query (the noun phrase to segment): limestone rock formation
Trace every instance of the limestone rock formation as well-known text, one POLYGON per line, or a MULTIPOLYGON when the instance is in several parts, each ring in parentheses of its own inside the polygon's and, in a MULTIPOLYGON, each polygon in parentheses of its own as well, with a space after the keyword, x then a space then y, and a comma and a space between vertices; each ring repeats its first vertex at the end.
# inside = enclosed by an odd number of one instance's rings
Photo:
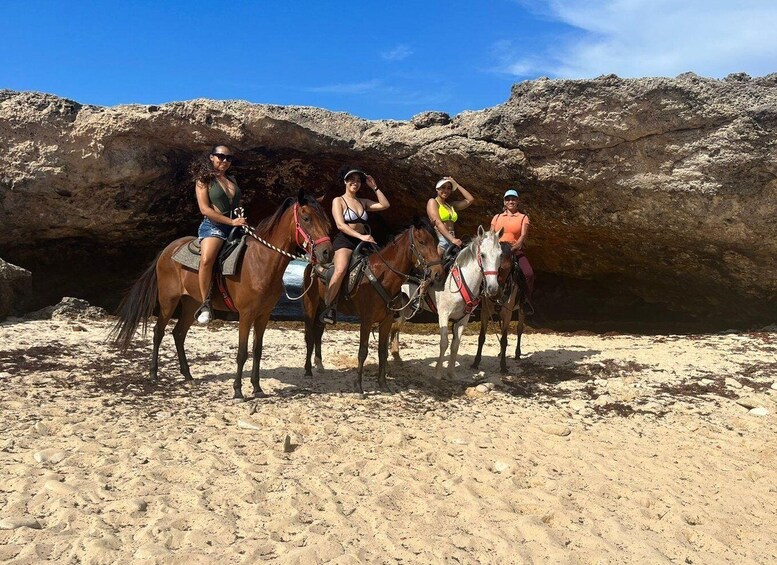
POLYGON ((30 271, 24 269, 0 259, 0 321, 4 320, 10 315, 20 315, 24 313, 30 302, 32 292, 31 275, 30 271))
POLYGON ((777 316, 777 225, 773 208, 777 194, 777 74, 755 79, 740 74, 716 81, 688 73, 674 78, 621 79, 610 75, 591 80, 537 80, 516 84, 504 105, 450 117, 438 111, 421 114, 410 121, 371 121, 315 108, 260 105, 239 101, 196 100, 153 106, 95 107, 40 93, 0 92, 0 256, 49 275, 63 292, 107 306, 164 244, 176 236, 193 233, 199 220, 186 168, 191 159, 217 143, 229 143, 239 154, 234 171, 245 194, 249 218, 256 222, 301 186, 330 199, 342 189, 335 172, 345 163, 357 164, 372 174, 393 201, 390 211, 374 217, 379 238, 408 223, 413 212, 421 214, 439 176, 451 175, 474 193, 477 202, 461 215, 461 233, 471 233, 501 208, 501 195, 507 187, 519 186, 522 207, 531 215, 532 225, 528 254, 538 272, 537 308, 548 321, 614 319, 641 322, 659 319, 702 320, 719 327, 774 321, 777 316))

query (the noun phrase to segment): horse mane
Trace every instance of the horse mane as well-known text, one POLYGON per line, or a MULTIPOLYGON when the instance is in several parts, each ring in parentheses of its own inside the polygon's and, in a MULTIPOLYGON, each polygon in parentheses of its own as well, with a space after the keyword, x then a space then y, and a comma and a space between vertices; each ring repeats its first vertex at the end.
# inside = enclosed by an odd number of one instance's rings
POLYGON ((437 241, 437 234, 434 228, 428 218, 424 216, 425 217, 415 217, 410 225, 403 228, 392 236, 389 242, 385 247, 394 242, 407 232, 411 228, 425 229, 433 239, 437 241))
MULTIPOLYGON (((266 237, 278 224, 282 216, 286 211, 290 207, 298 200, 296 197, 287 197, 281 204, 272 215, 264 219, 257 225, 255 229, 262 237, 266 237)), ((315 198, 304 195, 300 204, 309 206, 313 208, 315 212, 325 219, 327 232, 331 230, 331 225, 323 208, 315 198)))
POLYGON ((459 253, 456 258, 455 263, 461 268, 476 260, 476 250, 477 244, 483 239, 479 236, 475 236, 459 253))
POLYGON ((500 245, 502 252, 503 255, 508 255, 512 254, 512 249, 509 243, 504 242, 500 242, 500 245))

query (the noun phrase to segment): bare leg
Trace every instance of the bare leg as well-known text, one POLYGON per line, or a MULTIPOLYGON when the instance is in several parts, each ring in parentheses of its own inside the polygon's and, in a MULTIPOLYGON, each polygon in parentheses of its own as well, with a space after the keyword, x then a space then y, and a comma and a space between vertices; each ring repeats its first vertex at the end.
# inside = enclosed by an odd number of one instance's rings
POLYGON ((325 293, 325 303, 328 308, 334 303, 339 291, 346 273, 347 268, 352 254, 352 250, 344 248, 336 250, 334 257, 334 272, 325 293))
POLYGON ((201 296, 201 302, 205 301, 210 293, 213 277, 213 269, 220 250, 224 242, 220 238, 214 237, 202 238, 201 245, 200 265, 198 275, 199 284, 201 296))

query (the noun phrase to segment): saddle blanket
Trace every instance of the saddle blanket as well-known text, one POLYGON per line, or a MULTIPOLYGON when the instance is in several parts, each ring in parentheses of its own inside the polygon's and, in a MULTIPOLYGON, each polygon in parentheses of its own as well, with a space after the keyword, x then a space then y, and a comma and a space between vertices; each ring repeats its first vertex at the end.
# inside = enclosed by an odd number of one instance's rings
MULTIPOLYGON (((243 235, 240 240, 234 243, 230 242, 225 243, 224 247, 231 246, 224 251, 228 254, 224 259, 220 253, 218 263, 221 267, 220 271, 223 276, 231 276, 235 274, 239 267, 239 262, 246 245, 246 235, 243 235)), ((173 254, 172 258, 179 263, 195 271, 199 271, 200 253, 200 239, 194 239, 180 248, 173 254)))

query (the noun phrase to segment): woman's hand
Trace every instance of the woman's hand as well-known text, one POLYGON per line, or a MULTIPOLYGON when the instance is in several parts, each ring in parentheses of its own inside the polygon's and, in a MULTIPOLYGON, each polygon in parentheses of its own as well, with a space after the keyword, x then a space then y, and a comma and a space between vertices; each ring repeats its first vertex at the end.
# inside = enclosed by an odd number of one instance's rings
POLYGON ((374 191, 377 190, 377 186, 376 182, 372 176, 370 175, 365 175, 366 177, 366 185, 374 191))
POLYGON ((463 247, 463 243, 461 239, 457 238, 454 238, 451 242, 452 244, 457 246, 457 247, 461 248, 463 247))
POLYGON ((239 218, 235 218, 230 221, 230 225, 234 227, 244 226, 248 224, 247 223, 246 219, 242 217, 237 217, 239 218))
POLYGON ((460 186, 458 182, 452 177, 448 176, 444 176, 443 179, 448 181, 451 183, 452 187, 452 192, 455 192, 460 186))
POLYGON ((519 251, 523 246, 521 242, 516 242, 510 245, 512 251, 515 252, 519 251))
POLYGON ((372 235, 369 234, 359 235, 359 239, 364 242, 375 244, 377 244, 372 235))

